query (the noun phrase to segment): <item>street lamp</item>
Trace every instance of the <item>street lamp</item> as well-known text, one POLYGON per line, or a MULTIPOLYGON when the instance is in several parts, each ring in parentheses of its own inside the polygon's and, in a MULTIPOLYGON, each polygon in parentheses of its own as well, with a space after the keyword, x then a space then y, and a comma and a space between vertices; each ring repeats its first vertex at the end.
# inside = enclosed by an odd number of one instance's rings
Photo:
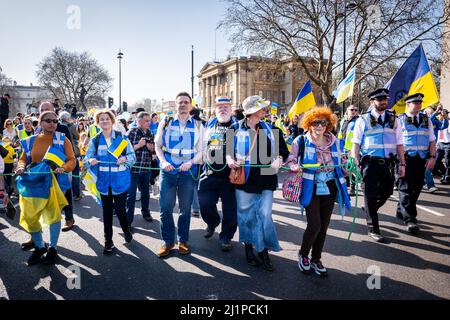
POLYGON ((119 48, 119 52, 117 56, 117 57, 119 60, 119 112, 120 112, 122 107, 121 92, 121 61, 122 59, 124 54, 122 53, 120 49, 119 48))
MULTIPOLYGON (((352 2, 347 5, 347 0, 344 0, 344 21, 343 50, 343 79, 345 79, 346 75, 346 43, 347 29, 347 25, 346 20, 348 13, 347 14, 347 9, 348 9, 352 10, 357 8, 357 4, 354 2, 352 2)), ((345 100, 343 103, 342 116, 345 112, 345 100)))

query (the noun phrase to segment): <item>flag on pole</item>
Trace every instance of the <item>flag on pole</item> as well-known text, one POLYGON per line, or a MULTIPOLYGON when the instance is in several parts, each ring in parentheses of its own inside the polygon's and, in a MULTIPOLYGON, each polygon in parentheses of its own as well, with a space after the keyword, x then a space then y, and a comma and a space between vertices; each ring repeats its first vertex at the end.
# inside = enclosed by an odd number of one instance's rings
POLYGON ((404 100, 405 97, 416 93, 420 93, 424 94, 423 104, 423 108, 439 102, 439 98, 436 87, 429 64, 427 60, 425 52, 421 44, 404 63, 389 82, 384 87, 390 90, 388 104, 389 108, 395 110, 397 114, 404 113, 406 104, 404 100))
POLYGON ((291 119, 296 115, 300 114, 307 111, 316 105, 315 99, 312 90, 311 81, 309 80, 304 86, 300 92, 299 93, 295 101, 288 114, 289 118, 291 119))
POLYGON ((127 146, 128 142, 120 136, 121 137, 115 137, 117 138, 113 141, 108 149, 108 152, 118 159, 127 146))
POLYGON ((279 104, 275 102, 272 102, 271 107, 271 114, 277 115, 278 114, 278 110, 279 104))
POLYGON ((339 85, 337 89, 333 92, 333 94, 336 98, 336 103, 338 104, 343 102, 347 99, 353 95, 354 87, 356 76, 356 67, 353 67, 346 77, 339 85))
POLYGON ((54 163, 56 166, 61 167, 65 163, 66 157, 64 153, 63 153, 55 147, 54 146, 50 146, 47 151, 43 158, 44 160, 48 160, 54 163))

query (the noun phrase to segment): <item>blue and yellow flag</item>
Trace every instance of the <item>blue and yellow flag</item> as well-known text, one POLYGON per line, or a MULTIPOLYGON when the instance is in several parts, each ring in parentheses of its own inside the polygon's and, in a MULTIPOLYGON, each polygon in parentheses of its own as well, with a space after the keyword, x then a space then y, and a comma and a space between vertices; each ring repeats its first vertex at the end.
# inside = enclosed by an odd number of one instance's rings
POLYGON ((127 140, 126 140, 121 137, 115 137, 117 138, 113 141, 108 149, 108 152, 116 158, 118 159, 127 146, 128 143, 127 140))
POLYGON ((344 80, 340 83, 338 87, 333 93, 333 94, 336 98, 336 103, 338 104, 343 102, 350 97, 353 96, 354 87, 356 76, 356 68, 354 67, 348 74, 344 80))
POLYGON ((93 172, 91 168, 88 168, 85 176, 83 181, 87 191, 92 194, 95 198, 98 204, 102 205, 101 196, 99 191, 98 190, 96 185, 97 181, 97 177, 95 173, 93 172))
POLYGON ((313 92, 312 91, 311 81, 309 80, 304 86, 298 95, 294 104, 290 110, 288 115, 291 120, 295 115, 297 115, 303 113, 307 111, 316 105, 316 103, 313 92))
POLYGON ((384 87, 390 90, 388 105, 390 109, 395 110, 397 114, 404 113, 406 105, 404 101, 405 97, 416 93, 420 93, 424 94, 423 104, 423 108, 439 102, 439 98, 435 83, 433 79, 431 70, 428 63, 425 52, 422 45, 419 46, 404 63, 389 82, 384 87))
POLYGON ((275 102, 272 102, 271 107, 271 114, 276 115, 278 114, 278 110, 279 104, 275 102))
POLYGON ((64 153, 63 153, 55 147, 54 146, 50 146, 44 156, 43 160, 48 160, 55 164, 56 166, 61 167, 65 163, 66 159, 66 157, 64 153))
POLYGON ((27 173, 17 178, 17 188, 20 195, 19 199, 19 203, 21 211, 20 220, 20 224, 26 231, 32 233, 42 231, 42 224, 49 225, 61 221, 61 211, 68 203, 54 175, 50 173, 51 167, 46 163, 42 162, 30 169, 34 174, 27 173))

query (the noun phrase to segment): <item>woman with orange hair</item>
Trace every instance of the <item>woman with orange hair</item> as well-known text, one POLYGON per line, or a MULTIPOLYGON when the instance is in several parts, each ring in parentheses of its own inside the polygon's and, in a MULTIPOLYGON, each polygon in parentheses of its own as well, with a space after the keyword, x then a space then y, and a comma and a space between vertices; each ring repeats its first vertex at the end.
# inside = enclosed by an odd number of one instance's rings
POLYGON ((305 113, 300 124, 307 134, 298 137, 294 140, 288 162, 292 171, 296 172, 300 170, 300 166, 304 167, 302 174, 302 189, 300 199, 301 206, 305 208, 307 220, 307 227, 304 233, 299 258, 298 267, 303 272, 308 274, 312 268, 318 276, 327 276, 327 271, 321 262, 321 256, 335 201, 337 200, 340 205, 342 215, 346 207, 350 211, 350 202, 343 173, 341 168, 339 142, 331 132, 337 123, 337 118, 332 112, 330 108, 324 107, 316 107, 305 113), (309 254, 312 248, 312 256, 310 261, 309 254))

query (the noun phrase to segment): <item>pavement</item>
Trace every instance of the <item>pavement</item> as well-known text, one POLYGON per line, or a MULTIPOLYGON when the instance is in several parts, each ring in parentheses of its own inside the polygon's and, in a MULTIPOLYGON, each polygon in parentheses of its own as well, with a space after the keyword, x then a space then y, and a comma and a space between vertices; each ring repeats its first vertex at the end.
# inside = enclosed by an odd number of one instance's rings
MULTIPOLYGON (((420 197, 418 218, 421 231, 417 236, 409 234, 402 223, 395 218, 396 199, 392 198, 380 210, 381 231, 390 241, 386 244, 374 243, 367 235, 366 222, 361 210, 357 208, 355 225, 351 214, 342 219, 335 208, 326 241, 322 260, 329 273, 327 278, 302 274, 297 267, 297 256, 306 223, 305 216, 301 215, 298 205, 284 200, 280 190, 276 191, 272 214, 283 251, 270 254, 276 269, 272 272, 265 271, 260 267, 248 266, 245 260, 243 245, 238 242, 238 233, 234 236, 232 252, 220 252, 217 233, 209 241, 203 238, 205 225, 201 218, 192 218, 190 235, 191 255, 181 257, 176 251, 166 259, 157 258, 156 253, 161 243, 158 199, 152 196, 151 203, 153 222, 146 222, 141 216, 138 201, 136 210, 134 241, 126 245, 119 224, 115 218, 114 239, 117 250, 111 257, 102 255, 104 240, 101 208, 89 194, 75 204, 76 227, 71 232, 61 233, 58 251, 60 257, 54 266, 39 265, 28 268, 26 261, 31 253, 22 251, 19 245, 29 237, 18 225, 18 217, 13 221, 8 220, 4 215, 0 215, 0 299, 15 300, 84 300, 89 299, 112 300, 121 299, 156 300, 265 300, 366 299, 450 299, 450 293, 450 187, 437 184, 439 191, 432 195, 424 191, 420 197), (350 241, 348 237, 351 228, 353 232, 350 241)), ((361 196, 358 200, 358 208, 364 204, 361 196)), ((44 239, 48 239, 48 228, 44 233, 44 239)))

